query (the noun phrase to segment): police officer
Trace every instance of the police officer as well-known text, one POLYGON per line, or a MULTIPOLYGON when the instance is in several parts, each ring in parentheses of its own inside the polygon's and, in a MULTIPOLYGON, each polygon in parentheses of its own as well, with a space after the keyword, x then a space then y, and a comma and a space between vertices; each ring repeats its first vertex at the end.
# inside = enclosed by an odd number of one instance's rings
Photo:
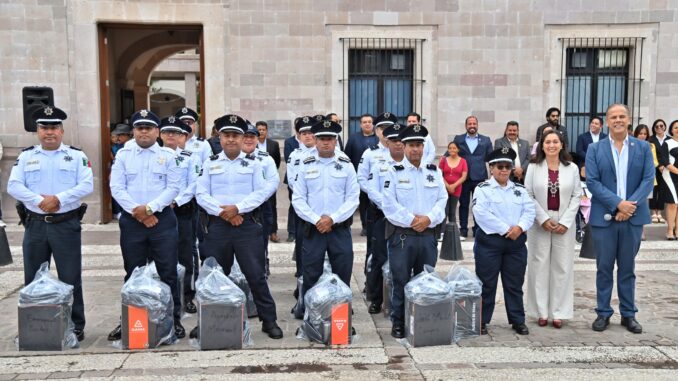
MULTIPOLYGON (((248 123, 248 128, 244 133, 242 151, 250 158, 257 160, 260 162, 264 171, 264 178, 266 183, 267 195, 268 200, 274 195, 278 187, 280 180, 277 168, 273 159, 267 152, 259 149, 258 144, 259 130, 254 126, 248 123)), ((263 239, 266 255, 266 275, 270 274, 268 260, 268 247, 269 233, 272 226, 272 220, 273 216, 271 203, 267 201, 260 207, 263 208, 263 239)))
POLYGON ((526 233, 533 223, 535 216, 534 203, 524 186, 509 180, 516 153, 507 146, 493 151, 487 157, 492 177, 477 186, 473 200, 473 212, 474 218, 479 227, 475 240, 474 251, 477 275, 482 282, 482 311, 481 334, 487 334, 487 325, 491 320, 493 314, 498 277, 501 272, 508 321, 519 335, 528 335, 529 331, 526 325, 522 290, 527 262, 526 233))
POLYGON ((404 322, 404 288, 411 277, 423 271, 424 265, 435 266, 437 259, 437 248, 435 228, 444 220, 447 195, 441 173, 435 165, 422 162, 425 138, 429 131, 423 126, 414 123, 401 130, 398 137, 405 145, 404 151, 406 159, 401 164, 393 166, 389 171, 383 186, 383 211, 389 223, 386 235, 388 242, 388 257, 393 280, 391 321, 392 325, 391 336, 402 339, 405 335, 404 322))
MULTIPOLYGON (((157 142, 159 119, 152 111, 142 109, 134 114, 131 119, 136 144, 127 144, 119 151, 111 171, 110 185, 112 196, 120 205, 123 210, 119 221, 120 229, 120 241, 127 281, 135 268, 146 265, 148 258, 155 262, 160 279, 171 288, 174 305, 174 323, 175 333, 178 338, 185 337, 185 331, 180 321, 181 313, 181 304, 177 276, 177 243, 177 219, 170 205, 178 194, 183 170, 177 163, 175 151, 170 148, 159 146, 157 142)), ((121 336, 121 328, 119 324, 109 335, 108 340, 119 340, 121 336)))
POLYGON ((383 301, 383 278, 382 267, 387 259, 387 243, 385 237, 385 219, 383 211, 383 189, 389 169, 396 165, 400 165, 404 158, 404 146, 399 137, 399 132, 403 127, 398 124, 391 124, 378 133, 386 139, 384 146, 390 151, 388 157, 382 162, 372 166, 371 171, 367 178, 367 193, 370 200, 370 207, 368 214, 373 224, 371 231, 371 271, 367 271, 367 296, 371 303, 368 309, 369 314, 376 314, 380 312, 383 301))
POLYGON ((202 165, 197 156, 188 151, 182 149, 192 128, 174 116, 170 116, 161 120, 160 125, 160 135, 164 147, 170 148, 176 152, 176 160, 181 169, 182 175, 179 187, 180 191, 173 201, 171 205, 177 218, 178 228, 178 261, 185 269, 184 278, 179 280, 183 285, 185 308, 186 313, 197 313, 197 308, 193 301, 195 295, 194 282, 198 275, 194 273, 194 261, 192 248, 195 238, 193 215, 197 208, 194 198, 197 179, 202 165))
POLYGON ((270 194, 270 190, 265 181, 261 163, 242 152, 243 135, 248 127, 244 119, 236 115, 226 115, 218 120, 217 126, 223 151, 218 155, 213 155, 203 163, 203 170, 197 184, 196 197, 199 204, 209 215, 206 223, 202 224, 206 232, 200 249, 206 257, 214 256, 227 274, 230 270, 235 256, 252 291, 259 316, 263 322, 262 329, 270 338, 279 339, 283 337, 283 332, 277 325, 276 307, 266 281, 264 248, 262 238, 262 227, 258 210, 270 194))
POLYGON ((71 316, 74 324, 74 331, 79 341, 84 340, 85 317, 81 276, 82 266, 80 221, 86 208, 86 204, 81 204, 81 199, 93 192, 93 176, 90 163, 86 155, 79 149, 62 143, 64 129, 62 123, 67 117, 66 113, 55 107, 47 106, 36 111, 33 115, 37 125, 37 136, 41 144, 24 148, 12 168, 7 187, 8 193, 22 204, 20 216, 25 227, 23 242, 24 276, 26 285, 31 282, 42 263, 54 257, 59 279, 74 287, 74 298, 71 316))
POLYGON ((335 151, 338 137, 342 127, 337 123, 326 120, 314 124, 310 131, 316 136, 316 151, 302 160, 302 164, 295 175, 296 179, 292 203, 297 214, 304 222, 301 232, 305 233, 302 251, 303 296, 318 280, 322 273, 325 254, 327 252, 333 272, 339 276, 344 283, 350 284, 353 260, 352 240, 350 228, 352 216, 359 204, 359 187, 354 169, 348 157, 335 151))
POLYGON ((211 154, 212 156, 212 150, 210 144, 206 141, 204 137, 199 137, 194 134, 198 131, 199 124, 198 123, 198 114, 193 110, 187 107, 183 107, 175 113, 175 117, 179 118, 183 122, 193 129, 188 135, 186 144, 184 150, 197 154, 201 162, 203 162, 208 159, 211 154))

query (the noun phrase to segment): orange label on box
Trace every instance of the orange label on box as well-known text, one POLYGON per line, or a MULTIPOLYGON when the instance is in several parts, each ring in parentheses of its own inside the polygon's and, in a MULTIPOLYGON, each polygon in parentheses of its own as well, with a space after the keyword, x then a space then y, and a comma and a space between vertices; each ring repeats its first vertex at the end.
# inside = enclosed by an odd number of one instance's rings
POLYGON ((333 307, 331 315, 331 345, 348 345, 350 342, 350 332, 349 315, 350 311, 348 302, 343 304, 340 304, 333 307))
POLYGON ((132 306, 128 306, 128 335, 129 349, 144 349, 149 347, 149 339, 148 314, 146 309, 132 306))

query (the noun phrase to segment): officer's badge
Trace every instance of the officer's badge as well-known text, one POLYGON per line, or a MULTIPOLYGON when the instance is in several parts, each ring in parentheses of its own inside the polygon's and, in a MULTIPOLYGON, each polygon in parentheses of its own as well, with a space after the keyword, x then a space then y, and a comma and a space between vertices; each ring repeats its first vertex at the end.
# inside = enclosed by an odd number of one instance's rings
POLYGON ((391 117, 391 113, 389 112, 385 112, 384 115, 385 118, 389 118, 391 117))
POLYGON ((248 167, 249 165, 249 163, 248 162, 243 160, 242 162, 241 160, 241 166, 244 167, 248 167))
POLYGON ((238 119, 239 118, 235 115, 231 115, 229 119, 230 122, 232 123, 236 123, 238 119))
POLYGON ((321 121, 323 118, 323 116, 321 115, 316 115, 315 117, 317 121, 321 121))
POLYGON ((143 116, 144 118, 147 117, 148 113, 148 111, 144 109, 143 109, 139 112, 142 118, 143 116))
POLYGON ((339 171, 343 169, 343 166, 341 164, 337 163, 336 163, 334 167, 337 171, 339 171))
POLYGON ((169 116, 168 118, 168 122, 173 124, 173 122, 174 124, 176 120, 175 116, 169 116))
POLYGON ((434 182, 435 178, 430 173, 426 178, 428 182, 434 182))
POLYGON ((394 124, 393 127, 394 130, 397 131, 400 129, 400 125, 398 124, 394 124))
POLYGON ((181 110, 181 111, 183 114, 187 114, 188 112, 188 111, 187 107, 183 107, 181 110))
POLYGON ((308 116, 304 116, 302 119, 303 123, 308 123, 310 119, 309 118, 308 116))
POLYGON ((324 121, 323 126, 326 128, 330 128, 331 126, 331 122, 329 121, 324 121))
POLYGON ((73 157, 72 157, 68 155, 66 156, 64 156, 63 159, 64 161, 69 162, 73 160, 73 157))
POLYGON ((517 189, 514 191, 514 195, 517 197, 521 197, 522 193, 518 190, 517 189))
POLYGON ((48 107, 45 107, 44 111, 45 115, 50 116, 53 114, 53 109, 51 107, 47 106, 48 107))
POLYGON ((503 147, 501 151, 502 154, 508 154, 509 152, 509 148, 507 147, 503 147))
POLYGON ((417 126, 416 124, 413 128, 413 131, 417 133, 420 132, 421 128, 421 126, 417 124, 417 126))

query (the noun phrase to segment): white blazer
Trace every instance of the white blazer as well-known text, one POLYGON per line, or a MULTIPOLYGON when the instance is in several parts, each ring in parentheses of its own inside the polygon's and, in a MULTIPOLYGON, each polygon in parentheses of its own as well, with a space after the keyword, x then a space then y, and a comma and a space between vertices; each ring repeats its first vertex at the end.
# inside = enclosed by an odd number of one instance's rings
MULTIPOLYGON (((561 163, 559 165, 559 193, 560 199, 559 210, 560 220, 555 222, 563 225, 569 229, 573 227, 580 202, 580 197, 582 193, 578 168, 573 162, 566 166, 561 163)), ((539 224, 534 224, 535 227, 540 228, 543 223, 549 219, 547 202, 548 192, 548 166, 545 160, 540 163, 531 163, 528 167, 525 179, 525 186, 529 194, 534 201, 535 205, 536 214, 535 221, 539 224)))

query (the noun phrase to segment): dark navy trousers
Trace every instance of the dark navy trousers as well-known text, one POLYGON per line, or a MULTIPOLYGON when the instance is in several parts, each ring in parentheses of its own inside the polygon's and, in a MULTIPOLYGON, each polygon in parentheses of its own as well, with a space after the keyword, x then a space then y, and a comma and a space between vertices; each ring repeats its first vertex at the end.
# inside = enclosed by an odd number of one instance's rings
POLYGON ((385 218, 382 216, 376 219, 372 225, 370 241, 372 242, 371 247, 371 252, 372 258, 370 266, 367 273, 367 297, 374 304, 381 305, 383 301, 383 278, 382 267, 388 258, 387 249, 387 244, 385 236, 385 218))
POLYGON ((85 318, 81 275, 82 271, 81 226, 78 218, 72 218, 63 222, 51 224, 35 219, 29 219, 26 224, 22 247, 23 251, 25 284, 32 282, 38 269, 43 262, 49 262, 53 256, 59 280, 70 285, 74 286, 74 298, 71 316, 76 329, 84 329, 85 323, 85 318))
POLYGON ((184 298, 186 302, 193 300, 195 294, 194 285, 194 268, 195 268, 193 248, 195 245, 195 229, 193 213, 184 214, 180 212, 177 213, 178 231, 178 261, 186 270, 184 279, 178 281, 183 282, 184 298))
POLYGON ((524 281, 527 263, 526 233, 522 234, 514 241, 497 234, 488 235, 479 227, 476 232, 476 237, 473 250, 476 264, 476 274, 482 282, 482 322, 488 324, 492 319, 495 303, 498 278, 500 273, 504 292, 505 305, 509 324, 521 324, 525 322, 525 312, 523 302, 523 293, 522 288, 524 281))
POLYGON ((126 271, 125 282, 129 278, 136 267, 145 266, 149 258, 154 261, 161 280, 168 285, 171 289, 174 306, 174 318, 177 322, 181 317, 181 303, 177 275, 178 251, 178 236, 177 219, 171 207, 166 207, 163 211, 155 213, 159 223, 150 228, 139 222, 128 213, 123 211, 119 222, 120 230, 120 241, 125 271, 126 271))
POLYGON ((238 262, 241 269, 251 289, 258 312, 259 319, 265 322, 272 322, 277 320, 275 303, 266 280, 265 263, 265 256, 262 238, 262 226, 250 217, 245 217, 243 223, 238 226, 234 226, 220 218, 214 216, 210 216, 208 231, 200 245, 200 253, 206 257, 214 257, 228 276, 235 258, 238 262))
POLYGON ((388 239, 387 247, 389 264, 393 280, 393 286, 391 300, 391 320, 394 325, 400 325, 404 324, 404 317, 405 299, 404 288, 411 278, 423 271, 424 265, 435 266, 437 261, 437 241, 433 234, 404 234, 394 233, 388 239))
POLYGON ((334 274, 338 275, 343 282, 350 287, 350 282, 354 257, 350 227, 336 227, 327 233, 320 233, 313 225, 310 230, 310 234, 303 239, 302 258, 303 267, 302 271, 303 279, 303 285, 302 296, 315 285, 322 274, 324 261, 326 252, 328 257, 334 274))

